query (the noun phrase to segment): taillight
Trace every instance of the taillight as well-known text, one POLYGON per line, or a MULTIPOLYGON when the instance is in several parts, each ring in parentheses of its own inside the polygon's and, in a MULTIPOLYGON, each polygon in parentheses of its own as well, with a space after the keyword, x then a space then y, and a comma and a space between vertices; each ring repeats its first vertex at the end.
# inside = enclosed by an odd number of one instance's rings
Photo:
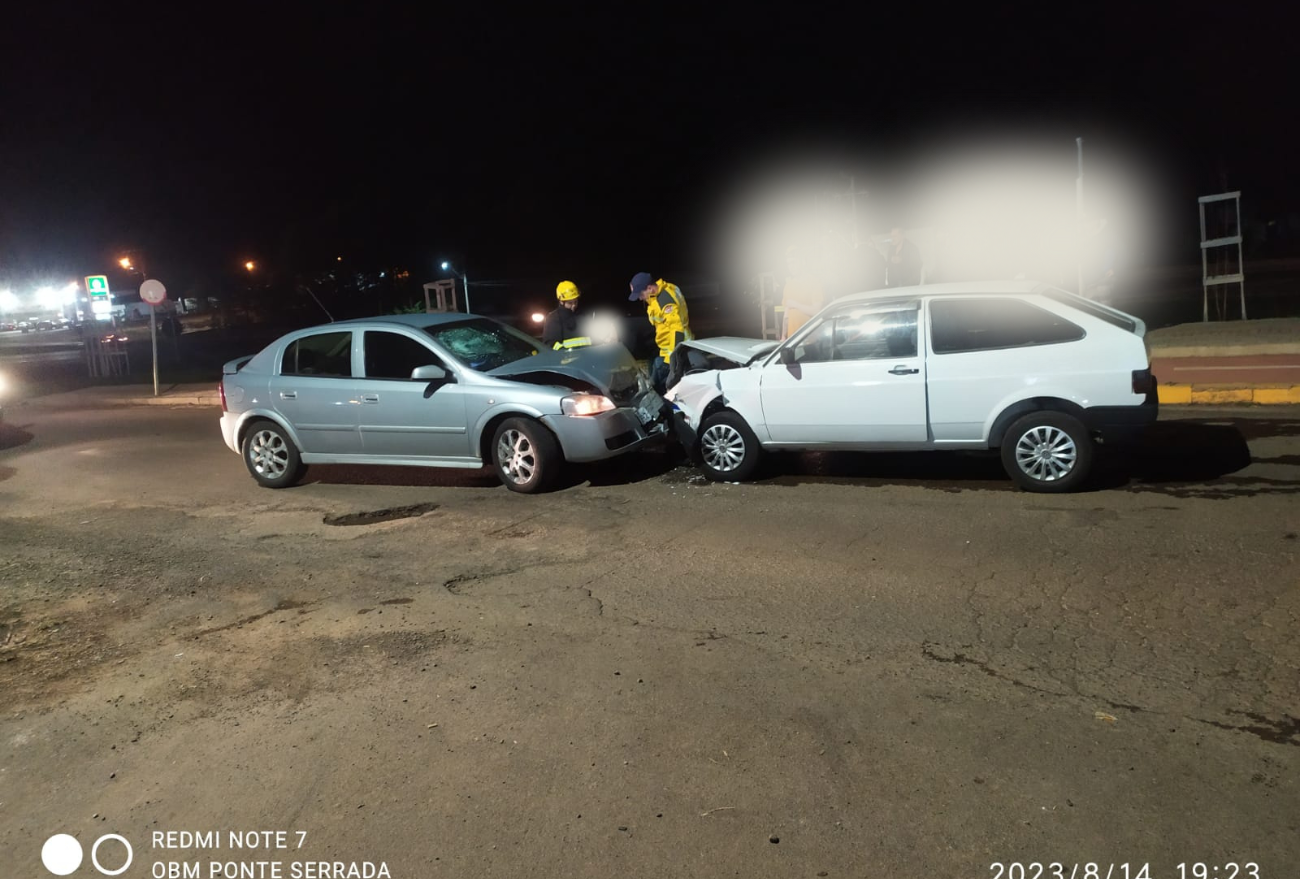
POLYGON ((1147 395, 1156 392, 1156 380, 1149 368, 1145 369, 1132 371, 1132 392, 1136 395, 1147 395))
POLYGON ((221 409, 223 413, 228 411, 225 389, 224 388, 224 380, 219 382, 218 386, 221 409))

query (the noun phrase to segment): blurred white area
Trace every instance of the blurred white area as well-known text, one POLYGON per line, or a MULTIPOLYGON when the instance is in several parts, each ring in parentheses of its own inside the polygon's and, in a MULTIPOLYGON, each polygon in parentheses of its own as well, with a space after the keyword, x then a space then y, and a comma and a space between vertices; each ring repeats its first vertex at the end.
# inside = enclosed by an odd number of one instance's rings
POLYGON ((599 310, 579 317, 579 334, 591 339, 593 345, 613 344, 619 341, 619 330, 620 322, 618 316, 614 312, 599 310))
POLYGON ((716 261, 734 277, 751 277, 763 271, 784 277, 786 250, 799 247, 833 288, 838 280, 870 275, 861 271, 865 248, 886 251, 891 227, 902 226, 906 237, 920 249, 926 282, 1029 277, 1077 289, 1081 261, 1090 275, 1103 249, 1121 265, 1137 265, 1149 257, 1155 237, 1158 177, 1143 171, 1138 158, 1116 159, 1113 144, 1108 153, 1084 143, 1083 214, 1080 222, 1076 189, 1077 145, 1073 138, 1018 138, 998 141, 989 139, 910 153, 907 169, 854 165, 841 154, 789 155, 742 176, 721 201, 713 234, 716 261))

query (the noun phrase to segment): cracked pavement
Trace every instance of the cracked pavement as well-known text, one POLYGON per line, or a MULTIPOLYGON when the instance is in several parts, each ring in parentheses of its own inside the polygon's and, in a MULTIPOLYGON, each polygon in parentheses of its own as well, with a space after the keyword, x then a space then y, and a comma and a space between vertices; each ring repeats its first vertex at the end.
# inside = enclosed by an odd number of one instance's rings
MULTIPOLYGON (((647 454, 580 471, 565 490, 539 498, 512 495, 482 473, 316 467, 298 489, 260 490, 220 442, 214 412, 169 410, 17 411, 0 447, 0 861, 35 876, 42 841, 59 831, 87 840, 110 831, 144 842, 150 830, 302 829, 312 858, 386 861, 393 876, 988 875, 992 861, 1151 863, 1151 876, 1175 876, 1178 862, 1258 861, 1263 876, 1289 875, 1300 854, 1300 540, 1300 412, 1229 409, 1168 412, 1149 443, 1130 457, 1105 461, 1093 492, 1052 497, 1014 492, 995 462, 969 455, 778 456, 754 485, 709 484, 665 455, 647 454)), ((156 852, 140 845, 132 875, 193 852, 156 852)))

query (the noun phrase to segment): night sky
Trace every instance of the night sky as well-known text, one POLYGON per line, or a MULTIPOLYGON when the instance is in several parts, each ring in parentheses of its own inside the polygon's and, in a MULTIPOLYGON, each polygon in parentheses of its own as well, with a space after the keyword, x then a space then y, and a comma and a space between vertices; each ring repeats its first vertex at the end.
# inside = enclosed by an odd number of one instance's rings
POLYGON ((480 6, 469 15, 426 4, 408 15, 357 4, 347 15, 316 7, 283 13, 216 3, 188 11, 76 6, 8 13, 0 57, 0 285, 61 273, 74 278, 106 267, 124 249, 143 254, 152 275, 182 280, 230 275, 247 259, 306 272, 342 256, 355 268, 401 265, 428 281, 442 258, 460 260, 473 279, 575 279, 588 290, 616 293, 635 271, 713 271, 702 236, 736 172, 755 160, 798 144, 828 145, 855 159, 869 155, 881 180, 916 147, 976 132, 1057 132, 1067 153, 1078 134, 1101 150, 1121 144, 1152 155, 1188 199, 1187 220, 1195 229, 1195 195, 1228 187, 1247 191, 1247 210, 1274 216, 1296 210, 1294 65, 1280 11, 1142 6, 963 4, 958 15, 937 4, 820 7, 806 3, 716 11, 641 4, 644 14, 480 6))

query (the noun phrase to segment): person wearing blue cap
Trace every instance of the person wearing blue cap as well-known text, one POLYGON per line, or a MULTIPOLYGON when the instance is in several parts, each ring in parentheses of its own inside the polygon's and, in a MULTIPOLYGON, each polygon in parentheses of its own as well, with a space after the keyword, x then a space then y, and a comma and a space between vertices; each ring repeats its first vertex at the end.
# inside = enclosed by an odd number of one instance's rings
POLYGON ((643 301, 646 305, 648 318, 655 331, 658 354, 651 367, 651 379, 656 390, 661 394, 666 391, 670 357, 680 343, 694 338, 689 326, 689 318, 686 300, 678 287, 661 279, 656 280, 650 273, 642 272, 635 275, 631 281, 629 301, 643 301))

